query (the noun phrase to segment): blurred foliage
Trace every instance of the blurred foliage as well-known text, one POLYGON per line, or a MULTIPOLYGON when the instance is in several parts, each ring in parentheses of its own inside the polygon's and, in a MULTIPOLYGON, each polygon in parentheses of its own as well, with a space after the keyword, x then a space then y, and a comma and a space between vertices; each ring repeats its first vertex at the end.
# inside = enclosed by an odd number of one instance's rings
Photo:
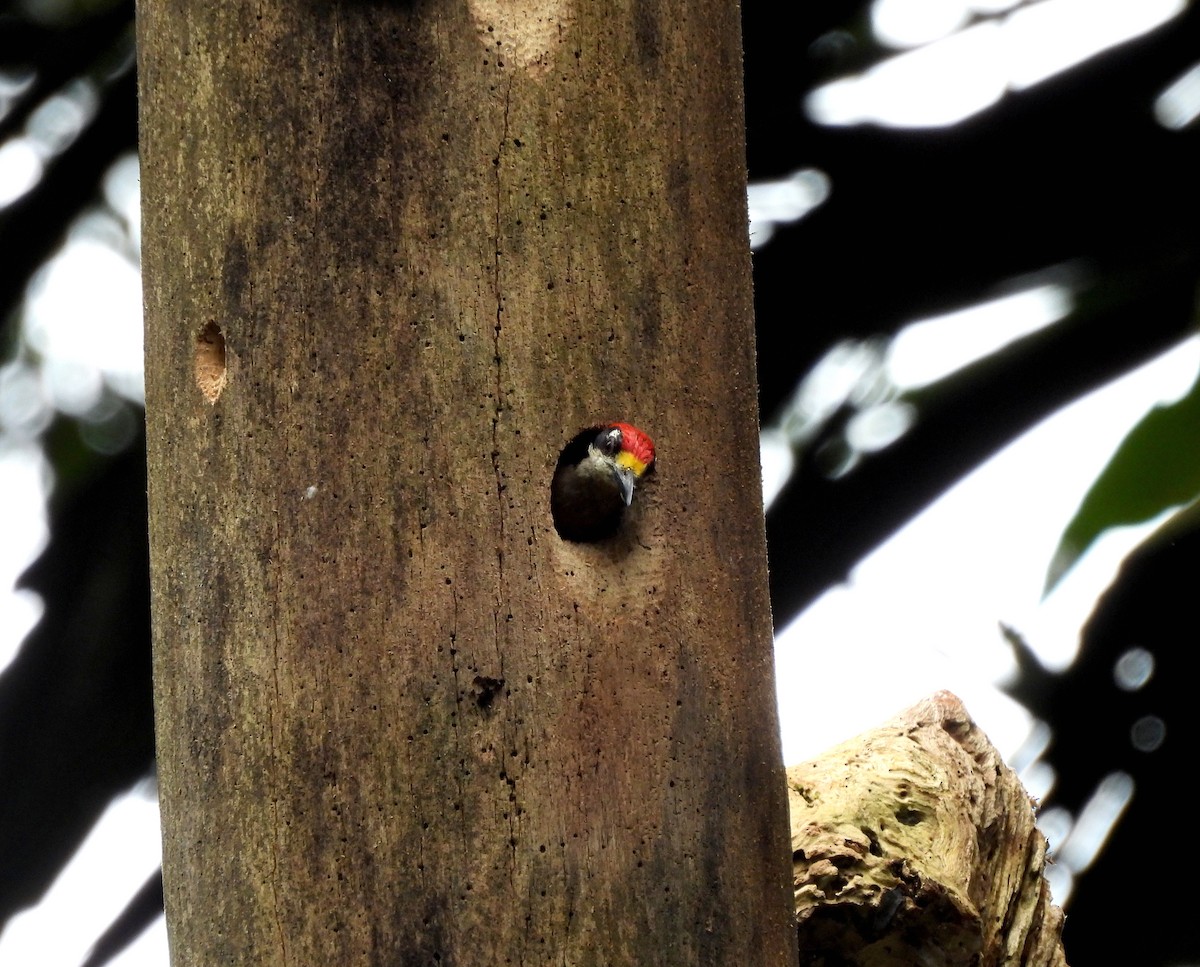
MULTIPOLYGON (((1063 533, 1047 578, 1047 594, 1100 535, 1112 528, 1148 521, 1173 508, 1190 505, 1165 532, 1173 533, 1196 517, 1194 502, 1200 497, 1200 379, 1183 398, 1172 404, 1153 408, 1126 437, 1086 495, 1063 533)), ((1161 540, 1164 531, 1158 531, 1151 541, 1161 540)))

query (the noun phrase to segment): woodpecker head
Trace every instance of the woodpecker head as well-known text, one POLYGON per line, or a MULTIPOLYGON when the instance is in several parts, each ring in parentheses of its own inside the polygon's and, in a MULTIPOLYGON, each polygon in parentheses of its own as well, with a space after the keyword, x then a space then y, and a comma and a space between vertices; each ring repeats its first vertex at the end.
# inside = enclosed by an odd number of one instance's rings
POLYGON ((588 428, 576 436, 564 449, 559 458, 551 487, 551 510, 557 532, 566 539, 576 541, 594 541, 612 535, 619 525, 625 508, 631 504, 636 483, 654 468, 655 453, 653 443, 645 433, 628 423, 614 423, 588 428))

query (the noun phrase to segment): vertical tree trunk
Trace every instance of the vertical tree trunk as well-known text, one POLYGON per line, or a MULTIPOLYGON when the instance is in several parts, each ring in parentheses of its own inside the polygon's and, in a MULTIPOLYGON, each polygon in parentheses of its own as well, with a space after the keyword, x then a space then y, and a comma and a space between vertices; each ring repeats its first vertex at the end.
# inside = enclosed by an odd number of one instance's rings
POLYGON ((174 964, 763 964, 794 962, 786 801, 776 728, 757 454, 756 402, 744 188, 739 24, 736 3, 628 2, 186 3, 146 0, 139 6, 152 551, 159 756, 165 830, 165 880, 174 964), (639 424, 657 440, 660 465, 618 538, 592 546, 561 541, 549 517, 549 481, 560 447, 583 425, 618 418, 639 424))

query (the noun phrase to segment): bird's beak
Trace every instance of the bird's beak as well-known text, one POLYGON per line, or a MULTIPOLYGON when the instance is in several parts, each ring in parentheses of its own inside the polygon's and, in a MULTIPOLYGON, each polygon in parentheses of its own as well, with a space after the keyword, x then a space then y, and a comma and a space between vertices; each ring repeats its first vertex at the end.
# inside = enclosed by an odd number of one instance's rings
POLYGON ((616 479, 618 488, 626 507, 630 506, 632 501, 635 483, 635 477, 630 469, 618 466, 613 468, 614 475, 616 479))

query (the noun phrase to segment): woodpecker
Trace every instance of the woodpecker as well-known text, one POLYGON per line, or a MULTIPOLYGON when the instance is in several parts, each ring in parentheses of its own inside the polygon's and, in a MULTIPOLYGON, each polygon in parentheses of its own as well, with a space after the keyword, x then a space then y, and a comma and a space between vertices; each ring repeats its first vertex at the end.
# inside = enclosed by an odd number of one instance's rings
POLYGON ((631 504, 636 483, 653 469, 655 458, 654 444, 646 434, 630 424, 619 422, 587 428, 575 436, 560 454, 551 485, 551 513, 557 531, 564 539, 580 542, 594 542, 616 533, 625 509, 631 504))

